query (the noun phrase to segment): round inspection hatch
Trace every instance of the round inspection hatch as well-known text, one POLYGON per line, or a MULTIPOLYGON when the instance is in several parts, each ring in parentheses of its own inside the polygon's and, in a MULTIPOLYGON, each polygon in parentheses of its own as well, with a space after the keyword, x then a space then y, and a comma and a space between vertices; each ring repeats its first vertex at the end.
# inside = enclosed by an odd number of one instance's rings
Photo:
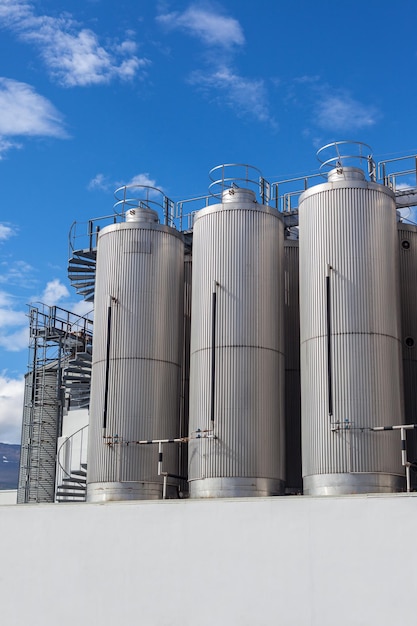
POLYGON ((403 240, 401 243, 402 248, 406 250, 410 249, 410 242, 407 240, 403 240))
POLYGON ((405 342, 406 346, 410 348, 414 347, 415 343, 414 339, 411 337, 406 337, 405 342))

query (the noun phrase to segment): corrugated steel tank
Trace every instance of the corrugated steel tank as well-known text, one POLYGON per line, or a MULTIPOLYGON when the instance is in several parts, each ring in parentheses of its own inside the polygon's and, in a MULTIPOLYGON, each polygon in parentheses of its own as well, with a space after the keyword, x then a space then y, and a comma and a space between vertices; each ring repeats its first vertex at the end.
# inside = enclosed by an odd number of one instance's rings
POLYGON ((372 492, 390 492, 403 489, 404 482, 399 434, 395 432, 371 432, 369 428, 403 423, 402 383, 398 251, 394 194, 387 188, 366 180, 362 170, 352 167, 337 167, 328 174, 328 182, 309 189, 300 197, 299 212, 300 243, 301 388, 302 392, 302 452, 304 493, 318 495, 372 492))
POLYGON ((55 488, 57 440, 59 435, 61 402, 58 395, 59 383, 59 372, 57 363, 53 363, 48 366, 36 369, 25 376, 24 404, 22 430, 22 447, 19 474, 19 481, 17 503, 39 502, 54 502, 55 488))
MULTIPOLYGON (((398 236, 400 267, 401 324, 402 328, 402 349, 404 384, 404 400, 405 422, 411 424, 417 423, 417 301, 416 295, 417 275, 417 226, 398 222, 398 236)), ((417 462, 417 433, 413 431, 407 431, 408 461, 417 462)), ((417 482, 417 475, 413 472, 412 477, 415 486, 417 482)))
POLYGON ((199 210, 194 223, 193 243, 192 319, 191 328, 189 478, 191 497, 266 496, 283 493, 285 477, 284 406, 283 269, 283 224, 277 211, 256 201, 256 194, 250 189, 233 187, 223 190, 220 203, 199 210), (214 336, 215 369, 213 374, 213 301, 216 309, 214 336))
POLYGON ((286 452, 286 493, 302 493, 301 446, 301 410, 300 365, 300 321, 299 298, 299 240, 286 238, 284 242, 285 293, 284 308, 285 350, 285 430, 286 452))
MULTIPOLYGON (((126 211, 126 222, 108 226, 101 231, 98 241, 97 256, 90 420, 87 499, 91 502, 113 500, 161 498, 162 494, 162 476, 158 476, 158 445, 136 445, 135 441, 179 437, 180 377, 182 358, 183 294, 184 251, 182 236, 173 228, 158 224, 158 213, 148 208, 137 208, 126 211)), ((177 444, 165 444, 162 470, 178 475, 179 456, 177 444)), ((176 495, 177 480, 168 479, 168 497, 176 495)))

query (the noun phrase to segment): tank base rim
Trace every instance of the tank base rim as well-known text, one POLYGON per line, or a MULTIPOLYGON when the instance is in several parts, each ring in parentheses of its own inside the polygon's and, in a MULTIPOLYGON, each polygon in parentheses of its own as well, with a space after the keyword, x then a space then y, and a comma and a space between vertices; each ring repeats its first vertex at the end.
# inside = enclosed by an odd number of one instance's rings
POLYGON ((304 495, 340 495, 374 493, 392 493, 404 491, 405 485, 405 477, 397 474, 364 472, 359 472, 355 473, 335 473, 311 475, 303 477, 303 491, 304 495))
POLYGON ((217 477, 213 478, 208 478, 194 479, 189 481, 190 489, 190 498, 221 498, 244 497, 263 497, 283 495, 285 491, 285 482, 279 479, 244 477, 217 477))
MULTIPOLYGON (((87 484, 87 494, 86 501, 90 503, 95 503, 115 501, 136 500, 151 500, 162 499, 162 483, 157 482, 135 481, 129 481, 121 482, 96 482, 87 484)), ((178 498, 178 491, 177 486, 172 484, 167 484, 167 499, 178 498)))

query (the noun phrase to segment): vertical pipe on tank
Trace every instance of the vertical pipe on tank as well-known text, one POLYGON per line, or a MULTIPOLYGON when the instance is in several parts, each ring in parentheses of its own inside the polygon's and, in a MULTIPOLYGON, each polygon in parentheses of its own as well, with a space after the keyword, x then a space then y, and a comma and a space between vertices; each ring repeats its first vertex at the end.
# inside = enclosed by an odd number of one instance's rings
POLYGON ((285 283, 284 316, 285 342, 285 423, 286 493, 292 494, 302 492, 301 447, 301 404, 300 371, 300 321, 299 298, 299 240, 287 238, 284 243, 285 283))
MULTIPOLYGON (((158 476, 158 450, 156 445, 141 446, 134 443, 139 440, 168 439, 178 437, 179 423, 180 375, 182 356, 184 245, 181 235, 172 228, 159 224, 157 213, 147 208, 138 208, 128 212, 126 222, 114 224, 101 230, 98 240, 95 299, 95 323, 93 345, 88 464, 87 501, 97 501, 162 498, 163 477, 158 476)), ((164 466, 167 472, 178 475, 178 444, 169 444, 164 450, 164 466)), ((176 496, 178 481, 170 480, 167 486, 168 496, 176 496)))
MULTIPOLYGON (((401 312, 402 342, 402 355, 404 379, 404 401, 405 423, 410 424, 417 424, 417 397, 416 393, 417 385, 417 299, 415 293, 417 281, 417 226, 398 222, 398 237, 400 268, 400 290, 401 312)), ((407 431, 408 458, 410 462, 417 463, 417 430, 407 431)), ((417 477, 416 472, 412 472, 411 476, 414 489, 417 484, 417 477)))
MULTIPOLYGON (((184 297, 183 320, 183 338, 181 388, 180 415, 179 437, 188 437, 189 415, 189 389, 190 367, 190 347, 191 325, 191 291, 192 269, 192 256, 191 249, 186 249, 184 256, 184 297)), ((186 477, 188 472, 188 446, 184 444, 179 447, 179 475, 186 477)), ((188 493, 188 480, 183 480, 180 484, 180 489, 183 494, 188 493)))
POLYGON ((279 213, 274 209, 257 203, 255 194, 249 189, 232 188, 222 192, 222 203, 203 208, 195 218, 193 238, 192 332, 191 337, 189 476, 191 497, 263 496, 281 494, 284 488, 285 470, 284 432, 283 257, 283 226, 279 213), (214 355, 214 386, 210 385, 214 355), (200 437, 201 431, 208 431, 209 437, 200 437))
POLYGON ((401 490, 404 485, 404 473, 401 463, 398 438, 394 432, 370 432, 371 427, 400 423, 403 415, 398 274, 398 253, 394 194, 387 188, 365 180, 362 170, 352 167, 338 167, 329 173, 328 182, 309 189, 301 196, 299 205, 300 253, 301 374, 302 392, 302 446, 304 494, 327 495, 343 493, 386 492, 401 490), (332 287, 327 319, 332 325, 326 329, 326 284, 332 287))

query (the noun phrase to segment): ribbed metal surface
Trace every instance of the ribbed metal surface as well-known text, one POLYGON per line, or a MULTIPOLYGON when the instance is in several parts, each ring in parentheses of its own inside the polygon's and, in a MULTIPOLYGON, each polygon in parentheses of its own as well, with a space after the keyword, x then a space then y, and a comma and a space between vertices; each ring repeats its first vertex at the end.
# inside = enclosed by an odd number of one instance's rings
POLYGON ((29 464, 28 466, 29 456, 30 434, 31 412, 33 377, 32 373, 30 372, 25 375, 24 398, 22 424, 21 445, 19 471, 18 487, 17 494, 17 504, 22 504, 26 502, 27 495, 30 485, 29 464))
MULTIPOLYGON (((161 477, 157 476, 158 447, 154 445, 145 446, 125 443, 140 440, 179 437, 179 421, 180 374, 182 353, 183 293, 183 275, 184 255, 182 239, 174 229, 145 221, 116 224, 103 229, 98 240, 95 300, 95 322, 93 344, 92 383, 88 463, 88 500, 157 498, 162 496, 161 477), (108 330, 108 308, 112 296, 107 399, 108 403, 106 436, 118 436, 123 442, 108 446, 103 442, 103 425, 106 390, 106 373, 108 330)), ((164 448, 163 471, 178 474, 178 444, 166 444, 164 448)), ((169 486, 176 482, 169 479, 169 486)))
POLYGON ((302 491, 301 448, 301 399, 300 376, 300 321, 299 298, 299 241, 287 239, 284 243, 284 282, 285 288, 284 311, 285 345, 285 417, 286 493, 298 493, 302 491))
POLYGON ((236 190, 233 197, 199 212, 194 224, 190 397, 190 426, 189 463, 190 492, 192 497, 271 495, 283 492, 285 477, 284 440, 284 412, 283 265, 283 226, 277 211, 255 203, 255 195, 245 190, 236 190), (214 438, 195 439, 197 429, 211 430, 212 297, 214 281, 218 282, 216 289, 217 305, 215 343, 216 366, 215 371, 214 438))
POLYGON ((55 366, 50 369, 44 367, 28 374, 25 379, 24 403, 22 433, 22 450, 19 474, 18 503, 41 502, 54 502, 55 488, 56 460, 57 441, 59 432, 60 402, 58 391, 58 370, 55 366))
MULTIPOLYGON (((402 333, 402 349, 404 384, 404 407, 406 423, 417 423, 417 299, 415 293, 417 282, 417 226, 398 223, 398 234, 400 269, 401 321, 402 333)), ((407 431, 408 459, 417 462, 417 433, 413 431, 407 431)), ((412 476, 415 485, 417 482, 417 475, 413 471, 412 476)))
POLYGON ((304 493, 321 494, 396 490, 401 486, 404 471, 401 465, 400 440, 397 432, 371 432, 366 428, 401 423, 403 418, 398 272, 398 251, 393 194, 385 187, 357 179, 357 170, 353 171, 354 178, 349 181, 349 168, 345 168, 342 178, 310 189, 301 196, 299 208, 300 232, 300 304, 301 326, 302 436, 304 493), (330 276, 331 362, 333 405, 333 416, 329 417, 329 391, 327 347, 326 282, 326 265, 331 264, 330 276))

